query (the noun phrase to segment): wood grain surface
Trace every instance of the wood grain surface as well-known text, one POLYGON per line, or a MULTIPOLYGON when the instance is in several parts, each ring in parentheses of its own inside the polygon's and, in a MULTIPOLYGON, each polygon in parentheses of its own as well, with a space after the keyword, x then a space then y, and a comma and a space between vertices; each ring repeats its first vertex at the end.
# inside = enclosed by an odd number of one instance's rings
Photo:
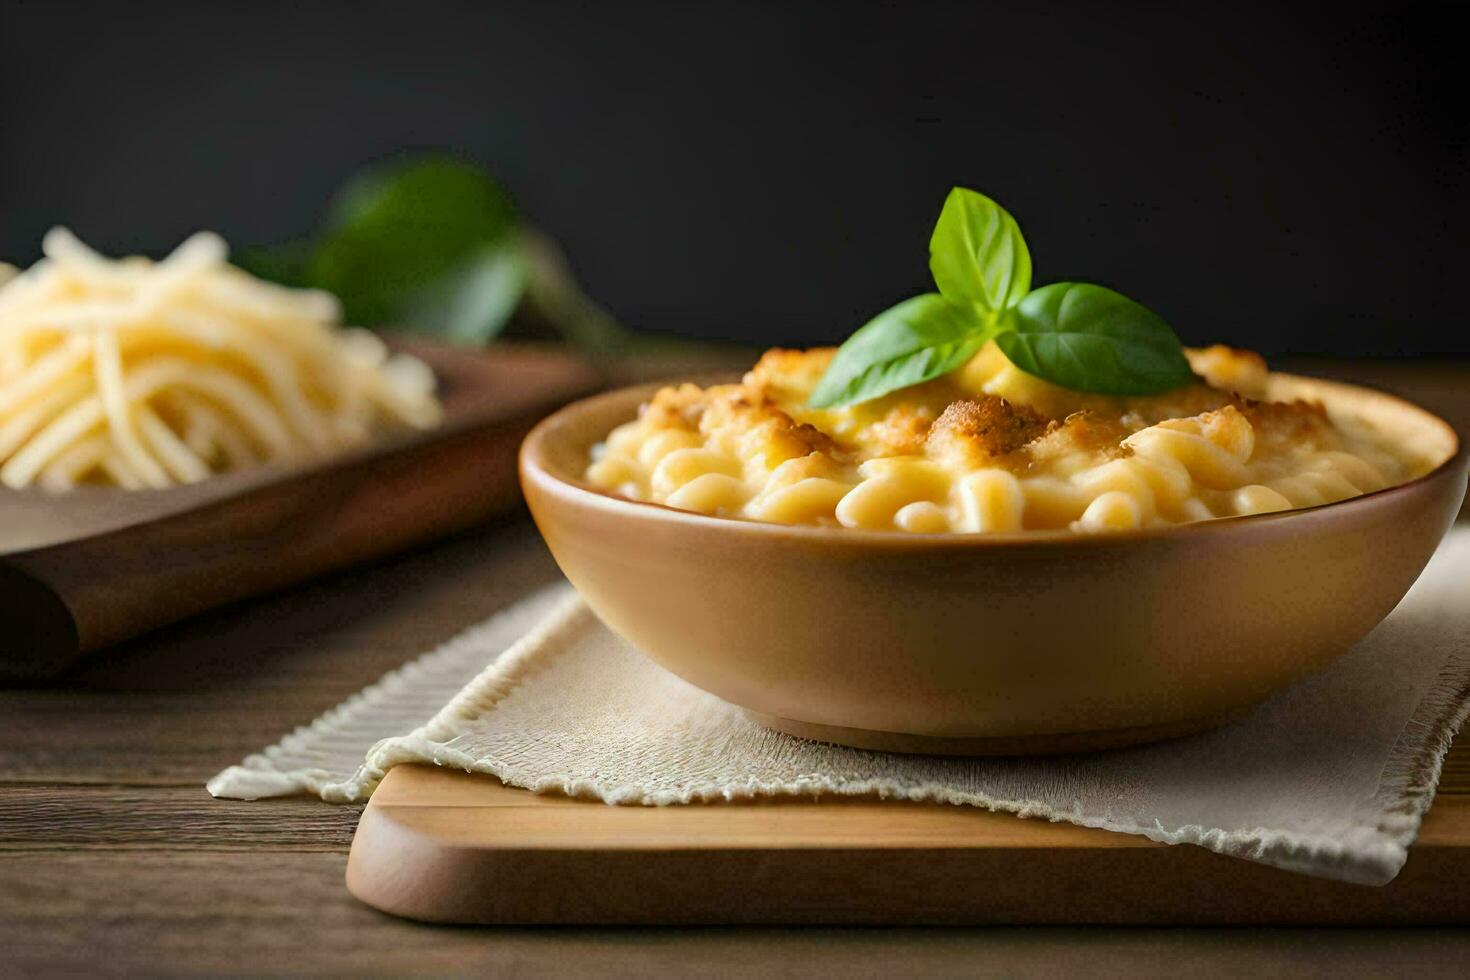
POLYGON ((389 437, 353 453, 304 464, 265 465, 162 491, 133 492, 88 487, 62 496, 30 491, 0 491, 0 619, 8 626, 0 640, 0 676, 51 676, 82 655, 220 604, 289 585, 467 527, 514 507, 520 498, 514 459, 521 439, 538 418, 566 402, 595 390, 600 380, 588 361, 556 349, 514 348, 489 357, 478 351, 417 343, 401 344, 432 366, 439 380, 446 417, 436 429, 389 437))
POLYGON ((419 765, 391 770, 362 815, 347 870, 348 889, 376 908, 422 921, 503 924, 1259 925, 1470 924, 1470 783, 1448 777, 1402 872, 1388 887, 1372 888, 1313 878, 1225 857, 1194 846, 1169 847, 1139 837, 946 805, 854 798, 811 798, 662 808, 619 807, 514 789, 482 777, 419 765))
MULTIPOLYGON (((1460 974, 1470 957, 1470 932, 1450 929, 1212 929, 1186 928, 778 929, 473 929, 422 925, 380 914, 350 897, 343 883, 348 845, 361 809, 300 800, 214 801, 202 790, 204 780, 435 644, 556 578, 556 570, 530 523, 518 516, 287 592, 211 612, 105 652, 46 686, 0 686, 0 975, 109 974, 493 973, 510 976, 922 976, 1221 975, 1362 976, 1460 974)), ((1421 378, 1431 405, 1466 431, 1470 422, 1470 364, 1358 365, 1330 367, 1414 397, 1421 378)), ((680 373, 666 364, 616 366, 628 380, 680 373)), ((1455 747, 1445 773, 1470 773, 1470 750, 1455 747)))

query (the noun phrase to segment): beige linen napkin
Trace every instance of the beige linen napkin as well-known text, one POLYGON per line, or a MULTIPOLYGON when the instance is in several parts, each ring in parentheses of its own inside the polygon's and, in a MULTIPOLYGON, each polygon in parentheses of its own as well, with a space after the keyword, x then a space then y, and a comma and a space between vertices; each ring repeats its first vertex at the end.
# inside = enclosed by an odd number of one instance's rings
POLYGON ((1434 793, 1444 752, 1470 708, 1470 527, 1454 530, 1408 597, 1378 629, 1326 671, 1278 695, 1227 728, 1167 743, 1087 755, 1017 759, 951 758, 884 754, 810 742, 765 730, 731 706, 656 667, 601 625, 568 586, 541 592, 401 669, 270 748, 217 775, 207 786, 213 795, 243 799, 308 792, 337 803, 364 799, 393 764, 426 762, 478 772, 539 792, 563 792, 620 804, 674 804, 781 794, 868 794, 969 805, 1134 834, 1169 843, 1194 843, 1222 853, 1316 875, 1372 884, 1386 883, 1398 873, 1434 793))

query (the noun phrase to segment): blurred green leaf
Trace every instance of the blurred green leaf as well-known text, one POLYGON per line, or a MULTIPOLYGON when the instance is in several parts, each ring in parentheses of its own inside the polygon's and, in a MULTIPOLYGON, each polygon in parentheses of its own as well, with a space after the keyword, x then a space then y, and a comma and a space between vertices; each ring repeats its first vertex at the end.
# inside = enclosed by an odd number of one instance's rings
POLYGON ((267 247, 246 247, 233 250, 231 257, 232 263, 257 277, 291 287, 301 287, 306 285, 306 270, 312 251, 312 244, 305 242, 294 242, 283 245, 267 247))
POLYGON ((583 291, 554 240, 521 222, 509 197, 489 175, 472 164, 446 157, 419 157, 373 166, 357 174, 336 194, 326 209, 325 229, 316 241, 237 250, 233 261, 250 273, 288 286, 320 288, 334 293, 342 302, 346 321, 355 325, 422 332, 460 343, 483 343, 499 335, 513 319, 515 337, 560 338, 597 353, 621 350, 635 337, 583 291))
POLYGON ((397 322, 421 332, 432 333, 456 342, 469 343, 482 342, 497 334, 515 311, 525 291, 527 280, 527 267, 519 240, 512 238, 486 245, 462 259, 455 266, 401 297, 397 304, 397 322))
POLYGON ((500 331, 519 301, 526 280, 514 206, 499 185, 477 167, 453 159, 429 158, 375 168, 351 180, 329 207, 329 225, 304 267, 304 284, 334 292, 342 301, 347 322, 374 327, 385 326, 427 332, 463 342, 485 342, 500 331))

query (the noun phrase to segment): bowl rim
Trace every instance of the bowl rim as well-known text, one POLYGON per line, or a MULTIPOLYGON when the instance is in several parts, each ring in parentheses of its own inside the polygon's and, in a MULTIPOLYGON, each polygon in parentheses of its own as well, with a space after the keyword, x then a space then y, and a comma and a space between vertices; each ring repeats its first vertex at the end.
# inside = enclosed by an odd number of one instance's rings
POLYGON ((634 501, 579 480, 566 479, 546 465, 543 446, 551 431, 578 415, 653 392, 670 384, 689 382, 709 383, 739 375, 731 372, 719 372, 619 387, 569 403, 539 422, 524 438, 517 457, 522 484, 534 480, 584 506, 638 519, 672 521, 720 531, 776 539, 795 539, 837 545, 880 546, 900 550, 919 548, 967 549, 1080 546, 1097 547, 1199 534, 1227 533, 1247 525, 1262 527, 1321 516, 1326 511, 1339 512, 1373 506, 1389 497, 1414 494, 1425 484, 1450 477, 1466 463, 1466 441, 1451 423, 1410 400, 1370 386, 1275 371, 1274 376, 1341 391, 1360 393, 1407 408, 1443 429, 1452 441, 1453 451, 1437 467, 1409 481, 1342 500, 1289 510, 1091 534, 1062 529, 981 533, 947 532, 928 533, 781 523, 701 514, 650 501, 634 501))

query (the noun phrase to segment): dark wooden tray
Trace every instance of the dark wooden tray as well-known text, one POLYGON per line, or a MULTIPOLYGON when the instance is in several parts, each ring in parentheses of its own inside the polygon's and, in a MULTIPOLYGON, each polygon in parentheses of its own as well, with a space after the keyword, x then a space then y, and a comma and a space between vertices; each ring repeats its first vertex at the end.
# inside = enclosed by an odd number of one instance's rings
POLYGON ((586 360, 560 350, 510 347, 479 351, 406 340, 396 344, 428 361, 440 379, 447 419, 436 430, 399 437, 308 467, 266 466, 163 491, 80 490, 61 496, 35 491, 0 491, 0 677, 37 678, 56 674, 85 654, 212 607, 277 588, 464 528, 519 503, 515 458, 520 440, 535 421, 560 405, 598 388, 598 375, 586 360))

